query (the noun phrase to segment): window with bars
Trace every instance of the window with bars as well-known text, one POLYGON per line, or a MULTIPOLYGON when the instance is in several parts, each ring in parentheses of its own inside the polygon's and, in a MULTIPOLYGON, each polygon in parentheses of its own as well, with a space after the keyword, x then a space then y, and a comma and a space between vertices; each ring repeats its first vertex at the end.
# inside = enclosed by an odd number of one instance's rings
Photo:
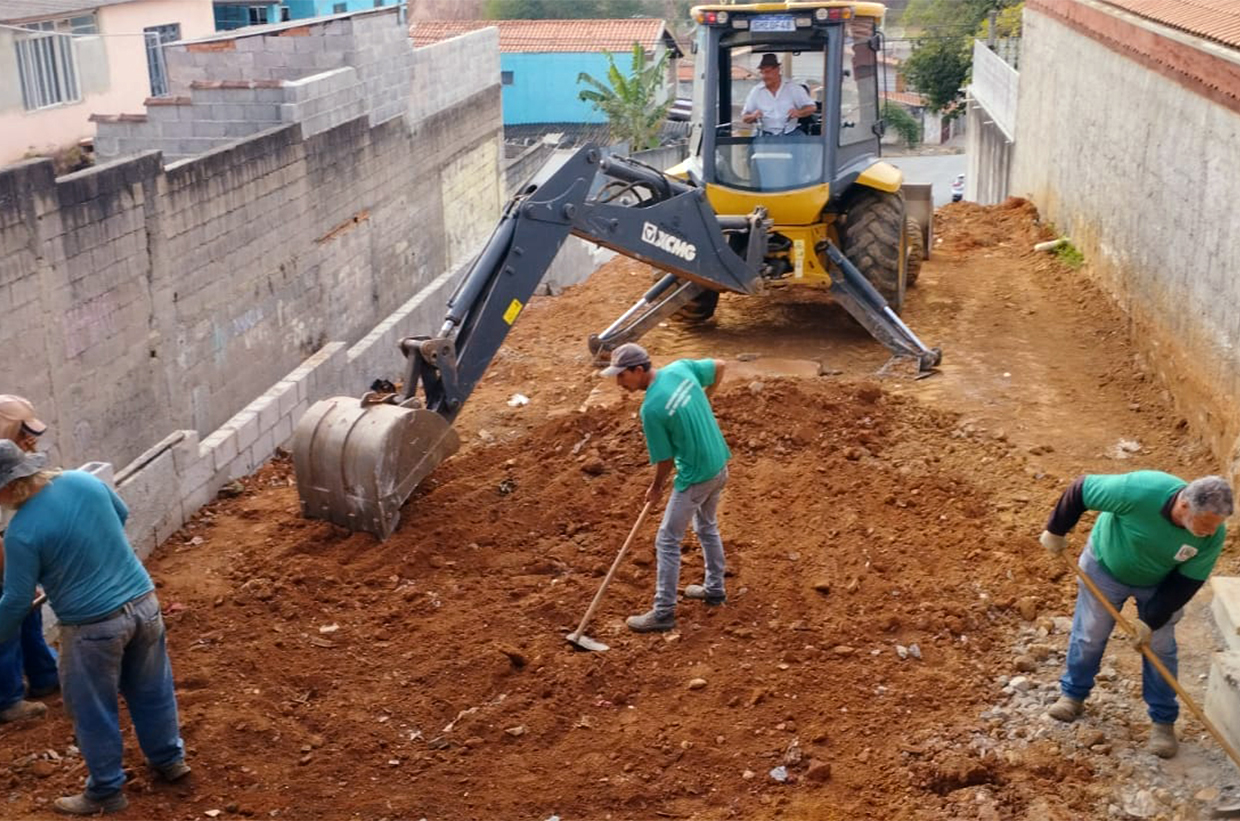
POLYGON ((72 37, 50 32, 45 34, 21 35, 15 41, 19 76, 24 106, 28 110, 36 110, 80 100, 76 53, 72 37))

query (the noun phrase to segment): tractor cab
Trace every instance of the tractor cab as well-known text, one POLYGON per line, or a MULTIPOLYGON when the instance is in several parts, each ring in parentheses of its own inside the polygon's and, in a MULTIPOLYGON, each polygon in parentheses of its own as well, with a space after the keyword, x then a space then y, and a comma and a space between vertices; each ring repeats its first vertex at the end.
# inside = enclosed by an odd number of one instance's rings
POLYGON ((694 42, 695 64, 692 134, 703 182, 740 192, 784 192, 849 183, 878 157, 882 126, 879 114, 878 73, 881 38, 877 27, 885 8, 879 3, 788 2, 694 7, 693 15, 698 25, 694 42), (817 110, 794 121, 782 111, 747 123, 746 113, 764 93, 770 109, 770 100, 812 100, 817 110), (758 69, 764 60, 778 60, 780 72, 758 69), (799 86, 798 94, 780 85, 799 86))

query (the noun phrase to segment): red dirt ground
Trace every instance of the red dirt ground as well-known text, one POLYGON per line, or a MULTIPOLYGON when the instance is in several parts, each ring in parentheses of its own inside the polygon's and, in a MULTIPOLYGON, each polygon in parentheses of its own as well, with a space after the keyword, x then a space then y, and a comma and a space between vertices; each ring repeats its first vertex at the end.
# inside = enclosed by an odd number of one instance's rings
MULTIPOLYGON (((911 327, 945 352, 943 373, 926 380, 872 377, 887 355, 820 294, 782 288, 763 298, 725 297, 710 328, 662 327, 645 339, 658 362, 681 356, 817 359, 829 375, 811 378, 740 375, 721 386, 715 407, 735 457, 720 521, 729 559, 729 602, 719 609, 683 602, 676 634, 638 637, 623 627, 623 616, 647 609, 653 591, 653 520, 646 523, 588 632, 613 646, 609 653, 574 653, 562 636, 578 622, 635 518, 650 475, 633 398, 594 377, 584 342, 638 295, 650 277, 643 265, 619 259, 561 297, 534 299, 459 421, 465 446, 418 490, 397 533, 386 543, 299 518, 289 462, 272 463, 204 512, 148 561, 168 613, 170 648, 194 775, 178 787, 152 784, 129 735, 131 808, 121 818, 309 818, 919 818, 985 817, 959 790, 986 784, 999 818, 1035 819, 1095 816, 1106 790, 1088 766, 1044 739, 1017 761, 980 752, 966 739, 990 729, 976 717, 991 702, 993 677, 1011 670, 1011 644, 1025 597, 1041 612, 1067 613, 1074 589, 1033 540, 1058 492, 1075 473, 1155 467, 1190 475, 1217 469, 1139 362, 1114 309, 1077 274, 1028 249, 1043 236, 1030 205, 1014 201, 989 209, 963 203, 940 210, 935 250, 904 313, 911 327), (1111 453, 1120 438, 1140 441, 1141 450, 1120 464, 1111 453), (900 659, 895 647, 915 644, 922 658, 900 659), (519 391, 532 401, 514 409, 505 400, 519 391), (784 784, 767 775, 780 764, 790 773, 784 784)), ((71 727, 54 699, 48 720, 0 731, 9 754, 7 818, 45 817, 51 798, 80 789, 80 758, 34 766, 72 742, 71 727)), ((700 580, 701 558, 691 536, 685 546, 682 585, 700 580)))

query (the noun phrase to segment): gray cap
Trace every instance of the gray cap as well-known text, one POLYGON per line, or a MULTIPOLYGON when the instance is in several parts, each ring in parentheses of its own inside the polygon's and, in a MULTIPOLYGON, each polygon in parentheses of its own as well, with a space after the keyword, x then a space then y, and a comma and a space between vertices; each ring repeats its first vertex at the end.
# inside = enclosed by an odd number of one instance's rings
POLYGON ((46 455, 41 453, 24 451, 11 440, 0 439, 0 488, 7 486, 12 481, 32 475, 42 468, 46 462, 46 455))
POLYGON ((626 370, 633 367, 650 363, 650 358, 646 350, 636 343, 625 343, 615 349, 612 353, 609 366, 602 370, 601 377, 613 377, 626 370))

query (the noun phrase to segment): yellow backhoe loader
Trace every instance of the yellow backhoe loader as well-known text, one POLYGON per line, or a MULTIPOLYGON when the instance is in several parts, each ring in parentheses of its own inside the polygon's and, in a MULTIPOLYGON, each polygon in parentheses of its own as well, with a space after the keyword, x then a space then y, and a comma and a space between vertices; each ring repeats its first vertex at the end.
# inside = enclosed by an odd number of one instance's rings
POLYGON ((667 273, 612 325, 587 341, 598 359, 676 312, 708 317, 722 291, 756 295, 769 286, 793 283, 819 284, 895 356, 910 358, 923 373, 939 364, 940 350, 925 346, 896 314, 919 262, 922 234, 907 213, 900 171, 877 160, 882 129, 878 106, 879 4, 835 1, 696 7, 696 72, 690 160, 668 173, 585 145, 560 167, 539 175, 512 198, 486 246, 449 300, 443 324, 435 335, 405 338, 399 345, 407 363, 402 391, 329 398, 313 404, 294 430, 293 454, 302 514, 386 538, 397 526, 402 506, 421 480, 460 445, 451 425, 565 240, 572 234, 645 262, 667 273), (746 104, 731 67, 766 54, 782 55, 786 83, 805 75, 818 84, 819 104, 803 121, 770 135, 740 122, 746 104))

